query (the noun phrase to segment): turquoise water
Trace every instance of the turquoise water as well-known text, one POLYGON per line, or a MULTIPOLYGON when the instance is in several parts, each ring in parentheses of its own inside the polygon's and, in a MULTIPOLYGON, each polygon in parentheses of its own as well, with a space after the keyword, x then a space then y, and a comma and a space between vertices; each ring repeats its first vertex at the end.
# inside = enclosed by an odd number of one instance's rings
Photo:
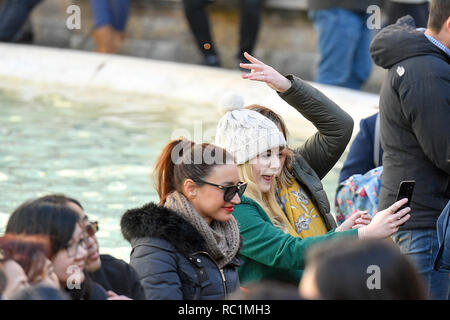
MULTIPOLYGON (((80 201, 91 219, 99 221, 100 229, 98 236, 102 253, 110 253, 125 260, 129 259, 130 247, 120 233, 119 220, 125 210, 139 206, 151 201, 157 201, 157 195, 153 187, 152 170, 156 158, 163 147, 171 139, 182 135, 197 141, 210 142, 220 115, 212 105, 191 105, 178 101, 170 101, 157 97, 126 95, 108 92, 97 92, 58 90, 50 88, 21 87, 21 89, 0 89, 0 235, 3 231, 9 215, 18 206, 26 200, 50 193, 63 193, 80 201)), ((336 167, 324 180, 325 188, 329 195, 334 195, 338 171, 336 167)), ((302 142, 302 137, 291 137, 290 144, 294 146, 302 142)))

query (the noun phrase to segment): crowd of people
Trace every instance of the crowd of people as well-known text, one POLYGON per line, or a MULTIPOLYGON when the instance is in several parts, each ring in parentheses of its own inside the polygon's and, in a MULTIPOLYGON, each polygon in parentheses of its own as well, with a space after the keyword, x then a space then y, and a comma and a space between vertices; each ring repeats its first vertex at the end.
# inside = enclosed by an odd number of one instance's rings
MULTIPOLYGON (((448 237, 450 198, 450 4, 447 0, 432 0, 426 29, 417 28, 412 17, 405 17, 379 31, 370 45, 370 54, 376 64, 389 71, 380 96, 380 113, 368 120, 353 144, 342 174, 341 183, 382 165, 376 210, 371 212, 347 203, 350 208, 344 217, 336 221, 321 181, 340 159, 352 136, 353 118, 314 86, 293 75, 285 76, 247 52, 254 44, 238 53, 239 67, 250 72, 242 74, 243 79, 265 83, 317 128, 317 132, 299 146, 288 145, 288 129, 282 118, 268 107, 260 105, 233 105, 218 121, 214 143, 197 143, 181 138, 169 142, 162 150, 156 162, 154 173, 159 201, 126 210, 120 220, 121 234, 131 244, 130 264, 110 256, 101 254, 96 235, 98 222, 90 221, 79 201, 63 194, 53 194, 26 201, 10 215, 4 235, 0 237, 0 294, 3 299, 103 300, 287 299, 450 299, 450 254, 448 237), (415 180, 413 199, 396 198, 399 185, 404 180, 415 180)), ((325 5, 315 7, 314 20, 319 29, 336 15, 349 22, 348 13, 331 10, 325 5)), ((185 0, 185 9, 191 11, 205 2, 185 0)), ((212 39, 198 37, 199 46, 211 55, 214 45, 208 49, 199 45, 212 39)), ((261 1, 242 1, 243 5, 260 6, 261 1)), ((353 183, 349 192, 355 194, 356 188, 353 183)), ((206 22, 201 28, 208 34, 206 22)))
MULTIPOLYGON (((398 18, 408 14, 414 18, 417 27, 426 27, 429 9, 429 0, 347 0, 343 1, 323 0, 307 0, 308 16, 312 20, 318 36, 318 48, 320 59, 315 80, 319 83, 335 85, 359 90, 369 77, 372 69, 372 60, 369 53, 369 46, 375 30, 368 28, 367 23, 370 16, 368 8, 375 5, 383 11, 383 25, 394 24, 398 18)), ((119 53, 125 39, 130 7, 130 0, 90 0, 91 13, 93 18, 93 27, 90 33, 95 41, 97 53, 119 53)), ((181 0, 187 24, 194 38, 202 58, 202 64, 214 67, 221 67, 221 59, 211 31, 211 24, 206 8, 217 0, 181 0)), ((9 42, 33 42, 33 33, 29 18, 32 10, 45 0, 3 0, 3 4, 0 8, 0 41, 9 42)), ((263 19, 264 0, 239 0, 240 14, 239 41, 236 57, 237 64, 245 62, 244 51, 252 54, 256 46, 263 19)))

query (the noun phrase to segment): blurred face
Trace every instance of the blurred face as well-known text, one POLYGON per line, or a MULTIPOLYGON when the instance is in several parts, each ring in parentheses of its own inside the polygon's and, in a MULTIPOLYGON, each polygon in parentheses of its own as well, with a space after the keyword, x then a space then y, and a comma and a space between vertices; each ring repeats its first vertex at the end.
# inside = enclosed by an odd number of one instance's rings
POLYGON ((252 170, 255 181, 259 188, 262 193, 266 193, 270 191, 270 187, 276 176, 277 176, 281 173, 282 165, 281 159, 283 154, 284 149, 274 148, 261 154, 256 158, 251 161, 252 170))
POLYGON ((58 278, 54 270, 52 262, 48 259, 47 258, 45 264, 44 269, 42 275, 38 276, 34 281, 32 284, 41 284, 59 289, 60 287, 58 278))
MULTIPOLYGON (((88 241, 88 246, 87 250, 88 250, 86 263, 85 270, 89 272, 93 272, 99 270, 101 266, 101 262, 99 252, 99 246, 98 241, 94 233, 86 233, 88 241)), ((68 202, 68 206, 79 214, 81 227, 86 231, 90 223, 88 217, 82 208, 72 202, 68 202)))
MULTIPOLYGON (((198 185, 189 179, 185 183, 185 194, 196 210, 209 225, 214 220, 224 222, 230 219, 235 205, 240 203, 239 195, 236 193, 230 201, 224 201, 224 191, 217 187, 208 184, 198 185)), ((236 186, 239 182, 239 174, 237 165, 233 164, 216 165, 210 175, 202 180, 222 186, 236 186)))
POLYGON ((26 288, 29 286, 26 274, 22 268, 18 263, 13 260, 7 260, 2 266, 3 271, 6 277, 7 283, 3 293, 3 298, 10 299, 21 290, 26 288))
POLYGON ((302 297, 309 300, 313 300, 320 299, 320 296, 318 288, 316 282, 315 271, 315 267, 313 266, 308 266, 305 270, 300 283, 299 288, 299 292, 301 296, 302 297))
POLYGON ((66 286, 67 280, 79 281, 81 284, 84 280, 84 276, 83 272, 87 255, 87 241, 82 228, 77 223, 71 239, 68 243, 66 248, 58 251, 52 261, 54 271, 63 287, 66 286))

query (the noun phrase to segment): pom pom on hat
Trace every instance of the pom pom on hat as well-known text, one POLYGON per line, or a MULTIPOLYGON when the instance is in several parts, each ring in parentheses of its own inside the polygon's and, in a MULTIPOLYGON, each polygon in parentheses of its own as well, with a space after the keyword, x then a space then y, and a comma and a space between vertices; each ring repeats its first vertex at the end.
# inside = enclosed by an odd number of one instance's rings
POLYGON ((234 92, 229 92, 225 93, 220 100, 218 104, 218 109, 221 115, 223 115, 229 111, 238 110, 243 108, 244 106, 244 97, 234 92))

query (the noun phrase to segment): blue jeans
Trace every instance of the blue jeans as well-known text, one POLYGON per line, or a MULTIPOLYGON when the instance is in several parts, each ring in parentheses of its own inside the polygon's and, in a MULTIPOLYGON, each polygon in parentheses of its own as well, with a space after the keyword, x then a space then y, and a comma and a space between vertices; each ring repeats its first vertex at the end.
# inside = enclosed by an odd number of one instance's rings
POLYGON ((423 276, 429 297, 433 299, 445 300, 450 298, 450 281, 449 274, 440 272, 433 270, 433 264, 439 248, 436 230, 428 229, 419 229, 415 230, 399 231, 392 236, 393 241, 399 246, 402 253, 410 257, 413 263, 414 263, 419 274, 423 276))
POLYGON ((115 29, 123 32, 125 29, 128 17, 129 9, 129 0, 90 0, 94 18, 94 27, 98 28, 105 25, 109 25, 115 29))
POLYGON ((369 76, 372 68, 372 62, 369 51, 372 34, 371 30, 367 28, 366 22, 369 15, 338 8, 324 10, 310 11, 309 16, 313 21, 318 37, 318 44, 320 55, 320 61, 315 82, 340 86, 355 89, 360 89, 369 76))
POLYGON ((22 27, 25 23, 29 16, 33 8, 43 0, 5 0, 0 10, 0 41, 9 42, 13 42, 18 36, 22 27))

